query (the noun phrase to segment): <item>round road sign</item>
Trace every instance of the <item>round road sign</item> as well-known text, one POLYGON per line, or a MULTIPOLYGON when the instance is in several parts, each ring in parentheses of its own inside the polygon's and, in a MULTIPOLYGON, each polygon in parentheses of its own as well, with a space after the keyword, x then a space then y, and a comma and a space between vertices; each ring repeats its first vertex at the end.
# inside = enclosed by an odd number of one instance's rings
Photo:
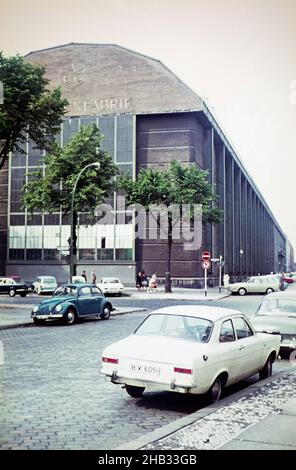
POLYGON ((210 268, 211 264, 211 262, 206 260, 202 262, 202 268, 206 270, 208 270, 210 268))
POLYGON ((211 259, 211 255, 208 251, 204 251, 202 254, 202 260, 205 261, 209 261, 211 259))

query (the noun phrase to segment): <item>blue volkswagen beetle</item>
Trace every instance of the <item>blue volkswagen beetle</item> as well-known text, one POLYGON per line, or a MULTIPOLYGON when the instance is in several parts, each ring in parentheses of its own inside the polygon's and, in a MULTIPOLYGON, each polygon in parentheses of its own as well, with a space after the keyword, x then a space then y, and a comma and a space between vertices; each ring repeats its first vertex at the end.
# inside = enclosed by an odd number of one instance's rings
POLYGON ((34 307, 31 316, 35 324, 42 324, 47 321, 62 320, 69 325, 73 324, 78 319, 93 316, 99 316, 104 320, 109 319, 111 311, 114 310, 109 300, 107 300, 102 292, 97 286, 90 284, 76 284, 70 283, 61 286, 56 289, 50 299, 45 300, 34 307))

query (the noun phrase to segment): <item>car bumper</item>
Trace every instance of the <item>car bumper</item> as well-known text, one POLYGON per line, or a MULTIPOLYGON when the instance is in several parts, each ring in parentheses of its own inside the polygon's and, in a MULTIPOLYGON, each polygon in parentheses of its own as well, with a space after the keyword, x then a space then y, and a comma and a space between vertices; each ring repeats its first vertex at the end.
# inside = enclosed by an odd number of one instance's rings
POLYGON ((291 352, 295 350, 296 348, 296 342, 294 341, 282 341, 280 344, 280 351, 283 352, 291 352))
POLYGON ((123 384, 136 386, 145 388, 150 390, 167 391, 174 391, 180 393, 204 393, 197 390, 197 386, 191 381, 181 382, 180 379, 174 378, 169 382, 166 380, 161 380, 160 378, 157 380, 149 377, 141 378, 126 374, 123 376, 119 375, 116 371, 113 371, 112 375, 102 369, 101 372, 105 376, 105 380, 111 382, 115 384, 123 384))
POLYGON ((32 313, 31 316, 31 318, 35 318, 39 320, 54 320, 63 318, 64 315, 62 313, 46 314, 38 314, 32 313))

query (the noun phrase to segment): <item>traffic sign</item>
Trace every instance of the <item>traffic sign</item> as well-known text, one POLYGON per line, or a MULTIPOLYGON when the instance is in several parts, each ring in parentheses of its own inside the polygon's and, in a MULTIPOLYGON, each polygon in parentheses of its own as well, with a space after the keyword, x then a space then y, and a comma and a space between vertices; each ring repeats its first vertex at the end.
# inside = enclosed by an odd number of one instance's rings
POLYGON ((202 260, 205 261, 209 261, 211 259, 211 255, 208 251, 204 251, 202 254, 202 260))
POLYGON ((202 268, 206 270, 208 270, 211 266, 211 262, 207 260, 206 260, 202 262, 202 268))

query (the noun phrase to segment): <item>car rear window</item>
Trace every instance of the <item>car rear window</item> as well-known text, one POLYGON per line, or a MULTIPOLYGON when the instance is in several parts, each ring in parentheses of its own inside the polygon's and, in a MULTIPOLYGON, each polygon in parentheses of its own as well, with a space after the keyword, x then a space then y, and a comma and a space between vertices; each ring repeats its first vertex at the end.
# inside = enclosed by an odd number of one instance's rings
POLYGON ((134 334, 139 335, 147 336, 151 335, 156 336, 163 336, 171 338, 175 338, 202 343, 208 342, 210 337, 213 326, 211 321, 201 318, 191 317, 182 315, 154 314, 148 316, 140 326, 135 330, 134 334))
POLYGON ((44 283, 52 284, 56 283, 55 278, 51 277, 44 277, 43 280, 44 283))
POLYGON ((295 314, 296 316, 296 299, 267 299, 262 302, 262 303, 260 308, 258 312, 258 314, 262 315, 267 314, 267 315, 290 314, 295 314))

